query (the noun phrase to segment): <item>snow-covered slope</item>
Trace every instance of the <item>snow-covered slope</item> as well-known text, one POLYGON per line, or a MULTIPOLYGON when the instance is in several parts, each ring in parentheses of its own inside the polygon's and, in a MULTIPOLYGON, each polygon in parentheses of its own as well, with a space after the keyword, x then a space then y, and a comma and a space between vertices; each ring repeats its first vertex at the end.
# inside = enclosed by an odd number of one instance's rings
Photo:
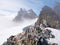
POLYGON ((28 20, 26 20, 23 22, 18 24, 13 22, 12 20, 13 20, 15 16, 13 15, 6 15, 4 16, 0 15, 0 45, 3 45, 1 44, 7 40, 7 38, 8 38, 12 35, 18 35, 16 34, 21 33, 23 28, 29 25, 34 24, 34 22, 37 20, 35 19, 26 21, 28 20))
POLYGON ((59 45, 60 45, 60 30, 59 29, 55 29, 51 28, 47 27, 49 28, 45 28, 51 30, 53 35, 56 37, 54 38, 49 40, 49 42, 56 43, 59 45))

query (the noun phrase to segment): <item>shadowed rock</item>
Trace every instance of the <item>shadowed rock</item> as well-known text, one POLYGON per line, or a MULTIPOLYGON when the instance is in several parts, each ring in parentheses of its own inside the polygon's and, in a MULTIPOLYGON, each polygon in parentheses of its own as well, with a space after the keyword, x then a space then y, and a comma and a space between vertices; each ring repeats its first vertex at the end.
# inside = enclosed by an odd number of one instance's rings
POLYGON ((54 10, 52 10, 50 7, 46 6, 43 7, 38 19, 36 23, 36 25, 40 25, 41 23, 44 24, 46 27, 58 28, 59 29, 60 28, 60 20, 59 20, 59 16, 56 14, 54 10), (43 23, 46 22, 46 24, 43 23), (46 25, 46 24, 48 24, 46 25))

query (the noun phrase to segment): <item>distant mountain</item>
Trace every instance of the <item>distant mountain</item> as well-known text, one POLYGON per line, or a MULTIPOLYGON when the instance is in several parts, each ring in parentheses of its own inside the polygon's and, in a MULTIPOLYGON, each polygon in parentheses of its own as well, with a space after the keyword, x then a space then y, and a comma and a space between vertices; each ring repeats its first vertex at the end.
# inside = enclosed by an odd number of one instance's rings
POLYGON ((43 24, 46 28, 46 26, 54 28, 60 28, 60 22, 59 17, 55 12, 55 11, 50 8, 51 7, 45 6, 42 8, 42 10, 36 23, 36 25, 40 25, 43 24))
POLYGON ((28 19, 33 19, 37 17, 36 13, 31 9, 27 11, 26 10, 21 8, 18 12, 17 16, 15 17, 13 21, 19 21, 17 22, 22 21, 25 19, 27 20, 28 19))

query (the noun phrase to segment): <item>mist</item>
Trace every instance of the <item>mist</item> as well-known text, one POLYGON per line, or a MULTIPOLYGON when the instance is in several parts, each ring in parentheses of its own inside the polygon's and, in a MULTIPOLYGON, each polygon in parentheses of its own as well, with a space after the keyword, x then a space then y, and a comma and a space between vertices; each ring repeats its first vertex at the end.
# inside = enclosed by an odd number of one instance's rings
POLYGON ((4 41, 5 42, 7 39, 8 38, 12 35, 15 35, 21 33, 23 30, 22 29, 27 26, 35 23, 36 19, 30 20, 24 20, 24 21, 19 23, 13 22, 13 20, 17 14, 15 13, 11 13, 7 12, 1 13, 4 11, 0 11, 0 45, 2 45, 4 41), (4 13, 5 13, 5 14, 4 15, 4 13), (9 14, 10 14, 10 15, 9 16, 9 14))

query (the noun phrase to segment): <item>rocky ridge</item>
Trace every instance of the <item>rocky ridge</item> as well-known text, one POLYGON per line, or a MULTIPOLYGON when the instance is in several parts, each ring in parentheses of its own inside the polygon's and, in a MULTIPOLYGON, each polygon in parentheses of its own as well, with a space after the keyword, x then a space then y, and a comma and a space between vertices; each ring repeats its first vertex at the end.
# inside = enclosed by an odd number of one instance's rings
POLYGON ((56 2, 53 7, 53 9, 56 13, 56 15, 57 13, 60 21, 60 3, 58 2, 56 2))
POLYGON ((41 13, 40 14, 36 23, 36 25, 40 25, 42 23, 46 23, 47 25, 46 26, 53 28, 60 29, 60 22, 58 14, 56 14, 56 12, 51 8, 47 6, 44 6, 42 9, 41 13))
POLYGON ((57 43, 52 43, 47 41, 48 41, 50 38, 55 38, 55 36, 53 34, 51 34, 51 30, 45 29, 46 27, 45 27, 42 25, 42 26, 37 26, 35 27, 35 25, 32 26, 28 26, 28 29, 26 29, 26 26, 25 29, 24 29, 25 31, 22 32, 22 33, 19 34, 14 36, 12 36, 7 39, 7 41, 5 43, 3 43, 3 45, 59 45, 57 43), (26 29, 26 30, 25 29, 26 29))

